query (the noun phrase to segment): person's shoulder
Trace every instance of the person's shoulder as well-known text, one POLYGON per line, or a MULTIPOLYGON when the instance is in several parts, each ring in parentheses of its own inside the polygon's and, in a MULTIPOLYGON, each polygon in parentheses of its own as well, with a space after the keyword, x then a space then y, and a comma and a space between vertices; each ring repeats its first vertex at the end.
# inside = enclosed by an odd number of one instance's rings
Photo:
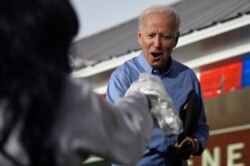
POLYGON ((173 66, 180 68, 189 69, 191 69, 189 67, 182 63, 174 59, 172 59, 173 66))
POLYGON ((83 86, 87 86, 89 84, 86 81, 79 78, 69 77, 65 77, 64 82, 64 89, 63 89, 65 94, 69 96, 76 96, 76 94, 81 93, 82 90, 81 90, 83 86))
POLYGON ((111 75, 112 77, 116 76, 120 76, 121 77, 126 75, 130 75, 129 74, 131 71, 131 69, 132 71, 135 65, 136 67, 136 63, 137 57, 135 57, 126 61, 115 69, 112 73, 111 75))
POLYGON ((186 65, 174 59, 172 59, 172 63, 175 70, 177 70, 181 72, 184 72, 185 74, 194 75, 195 76, 196 75, 194 71, 192 70, 194 69, 192 69, 186 65))

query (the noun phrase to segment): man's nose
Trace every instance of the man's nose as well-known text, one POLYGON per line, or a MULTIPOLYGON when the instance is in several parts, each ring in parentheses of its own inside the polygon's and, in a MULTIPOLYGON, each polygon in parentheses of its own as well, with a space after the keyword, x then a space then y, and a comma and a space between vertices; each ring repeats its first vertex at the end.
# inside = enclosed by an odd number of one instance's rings
POLYGON ((154 41, 154 47, 158 47, 156 48, 161 47, 161 43, 162 45, 161 40, 159 36, 155 36, 154 41))

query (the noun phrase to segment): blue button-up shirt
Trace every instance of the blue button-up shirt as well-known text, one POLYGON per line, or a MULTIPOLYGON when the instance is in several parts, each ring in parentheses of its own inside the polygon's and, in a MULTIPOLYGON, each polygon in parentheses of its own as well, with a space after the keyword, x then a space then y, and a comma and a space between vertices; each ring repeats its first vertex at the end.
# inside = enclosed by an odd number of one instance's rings
MULTIPOLYGON (((158 72, 149 65, 144 57, 143 53, 141 51, 140 55, 126 62, 122 65, 117 68, 112 74, 110 78, 106 94, 107 100, 113 103, 117 101, 124 96, 128 88, 129 88, 133 81, 137 80, 140 74, 145 72, 149 73, 153 73, 159 76, 161 79, 167 92, 172 99, 179 114, 180 109, 184 106, 188 98, 189 93, 194 89, 197 95, 197 96, 193 112, 196 117, 197 122, 193 127, 192 133, 190 136, 198 139, 202 150, 205 148, 208 139, 209 131, 206 121, 206 118, 204 110, 201 90, 200 85, 195 73, 191 69, 184 65, 176 61, 170 57, 167 63, 168 67, 167 71, 163 73, 158 72)), ((146 148, 145 152, 141 160, 136 165, 148 165, 152 166, 157 165, 157 166, 161 165, 163 166, 168 165, 168 159, 162 155, 166 152, 169 145, 174 145, 177 141, 177 135, 164 136, 159 128, 155 128, 152 133, 152 137, 150 142, 146 148), (159 152, 157 153, 152 153, 152 148, 154 152, 159 152)))

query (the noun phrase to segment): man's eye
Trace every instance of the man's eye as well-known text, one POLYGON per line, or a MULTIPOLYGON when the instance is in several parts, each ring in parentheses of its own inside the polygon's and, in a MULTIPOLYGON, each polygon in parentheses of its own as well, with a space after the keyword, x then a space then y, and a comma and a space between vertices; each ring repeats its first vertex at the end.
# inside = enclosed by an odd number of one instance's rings
POLYGON ((154 34, 147 34, 147 35, 148 38, 152 38, 156 35, 154 34))
POLYGON ((162 35, 162 38, 167 40, 172 39, 172 36, 170 35, 162 35))

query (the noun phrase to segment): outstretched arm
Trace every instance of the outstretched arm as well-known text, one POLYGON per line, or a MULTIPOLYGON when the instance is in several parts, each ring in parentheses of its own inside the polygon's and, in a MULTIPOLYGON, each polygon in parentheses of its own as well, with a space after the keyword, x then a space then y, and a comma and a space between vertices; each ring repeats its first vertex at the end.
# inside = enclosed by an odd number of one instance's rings
POLYGON ((122 99, 115 105, 113 105, 103 100, 91 91, 91 89, 86 82, 82 85, 69 83, 65 92, 66 97, 63 102, 62 112, 59 116, 58 124, 55 130, 57 134, 61 135, 60 149, 61 153, 65 153, 66 156, 70 156, 73 160, 77 160, 76 155, 77 152, 82 152, 97 155, 117 163, 128 164, 135 163, 141 156, 150 138, 153 126, 151 117, 149 111, 148 101, 145 95, 138 93, 122 99))

